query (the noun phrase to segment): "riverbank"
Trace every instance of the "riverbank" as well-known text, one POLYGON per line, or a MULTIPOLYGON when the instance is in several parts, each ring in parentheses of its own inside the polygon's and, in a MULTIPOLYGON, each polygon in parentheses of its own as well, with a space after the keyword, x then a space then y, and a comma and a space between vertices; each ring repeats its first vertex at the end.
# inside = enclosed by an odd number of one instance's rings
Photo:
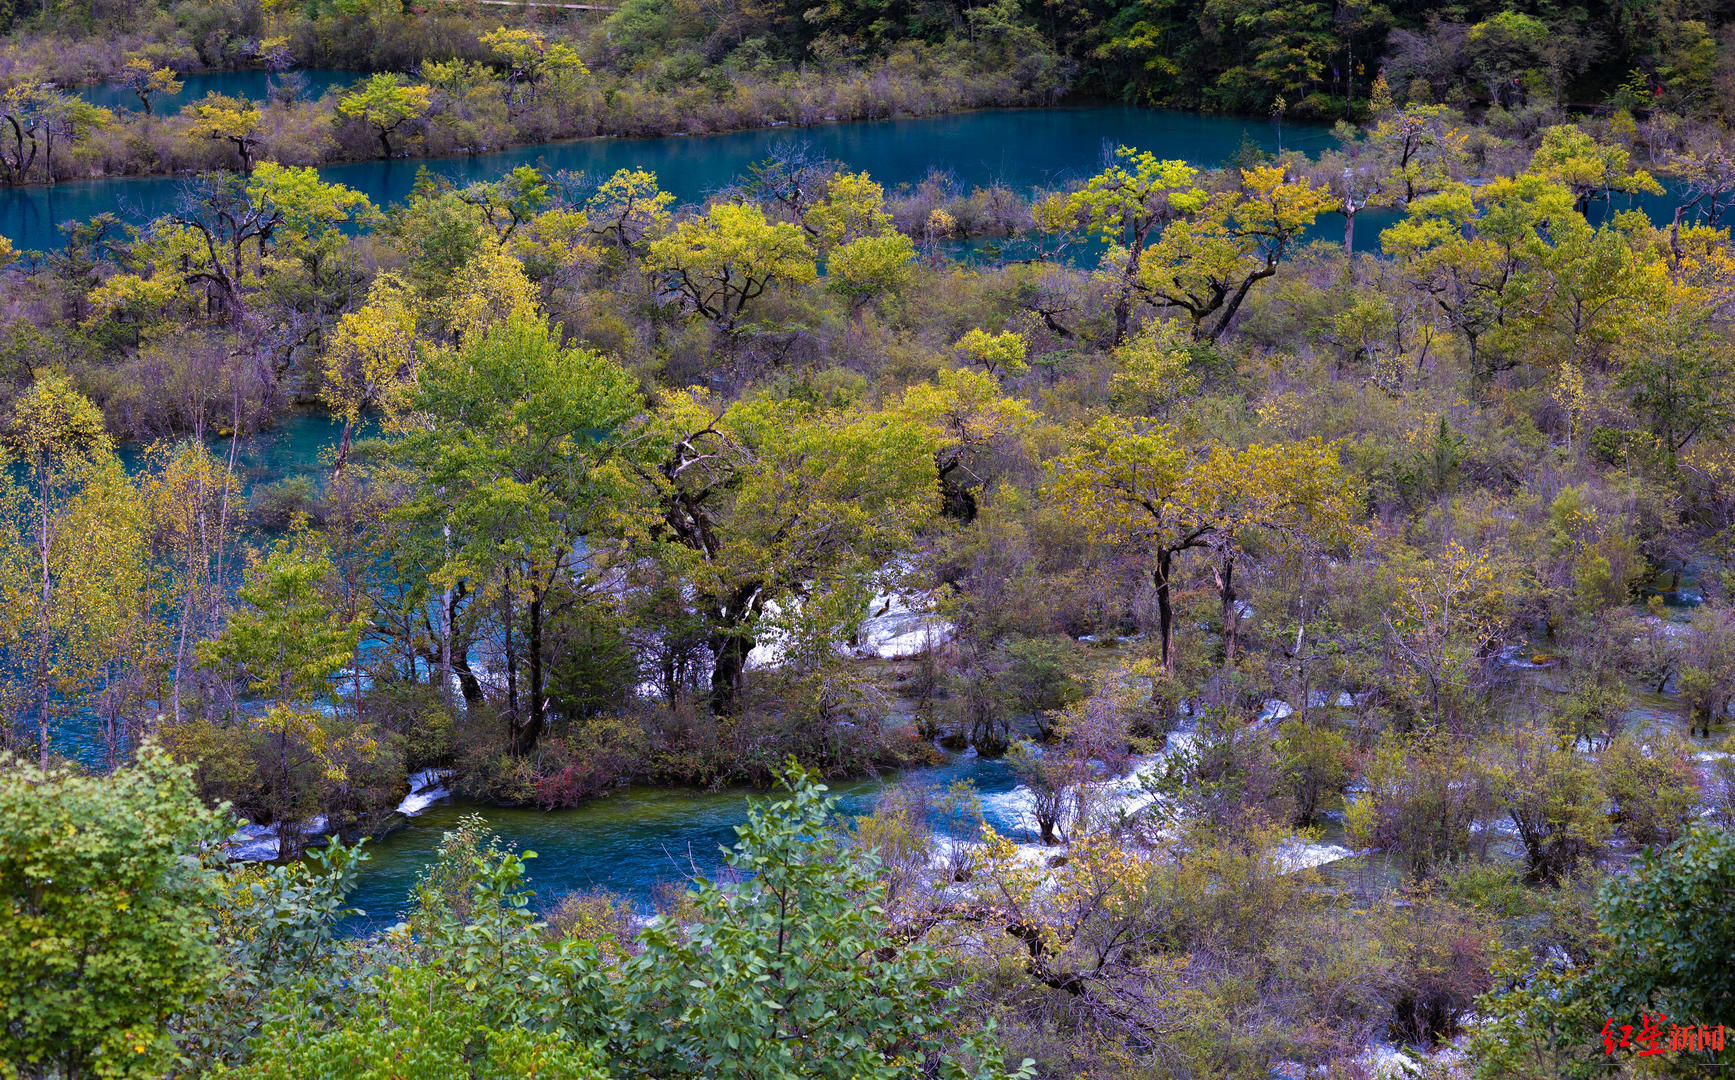
POLYGON ((148 114, 137 106, 89 116, 47 154, 30 154, 39 136, 27 127, 4 177, 11 188, 109 178, 171 177, 268 161, 299 167, 501 153, 573 138, 691 136, 851 121, 935 116, 982 108, 1055 104, 1069 85, 1053 73, 987 68, 956 50, 927 50, 905 60, 760 72, 714 72, 676 83, 617 75, 592 76, 579 65, 575 73, 524 86, 484 65, 437 65, 394 78, 409 94, 391 102, 391 120, 345 101, 355 88, 331 78, 298 81, 293 72, 260 81, 260 72, 210 73, 199 80, 211 97, 187 101, 179 112, 148 114))

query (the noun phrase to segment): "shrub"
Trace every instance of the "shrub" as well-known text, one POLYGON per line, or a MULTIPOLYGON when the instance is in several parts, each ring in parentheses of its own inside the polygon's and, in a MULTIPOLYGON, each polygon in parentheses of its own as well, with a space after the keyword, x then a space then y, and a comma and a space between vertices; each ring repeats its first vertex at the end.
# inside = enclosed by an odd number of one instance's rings
POLYGON ((361 998, 355 1009, 330 1028, 309 1033, 311 1017, 302 1014, 304 1008, 267 1027, 255 1058, 239 1068, 217 1070, 215 1077, 239 1080, 466 1080, 484 1075, 492 1080, 609 1080, 599 1052, 571 1041, 564 1031, 535 1031, 490 1020, 484 1005, 457 974, 435 967, 393 967, 378 977, 374 993, 361 998))
POLYGON ((1603 785, 1614 805, 1614 818, 1637 844, 1665 846, 1682 836, 1696 814, 1699 794, 1691 756, 1691 745, 1677 736, 1646 737, 1629 732, 1614 741, 1600 758, 1603 785))
POLYGON ((1293 821, 1300 826, 1309 826, 1315 823, 1320 812, 1341 798, 1350 781, 1353 752, 1350 741, 1338 732, 1299 721, 1284 723, 1275 746, 1279 769, 1288 782, 1294 804, 1293 821))
POLYGON ((878 892, 877 865, 869 854, 848 851, 827 824, 837 808, 824 789, 796 771, 783 775, 790 794, 782 801, 753 808, 727 863, 746 878, 728 890, 701 879, 694 902, 694 924, 684 929, 659 922, 640 933, 641 952, 628 963, 619 982, 620 1044, 638 1068, 654 1076, 828 1080, 902 1077, 929 1072, 983 1078, 1004 1077, 997 1053, 964 1019, 958 989, 947 984, 938 952, 923 941, 896 942, 880 908, 861 899, 878 892))
POLYGON ((1393 852, 1414 876, 1431 874, 1442 863, 1468 855, 1474 838, 1472 827, 1486 812, 1488 800, 1486 783, 1476 763, 1456 747, 1436 736, 1407 740, 1390 735, 1375 748, 1365 769, 1367 791, 1346 812, 1346 826, 1354 843, 1393 852))
POLYGON ((1594 853, 1608 832, 1603 812, 1604 793, 1592 765, 1545 728, 1531 727, 1514 732, 1498 746, 1488 773, 1496 807, 1512 819, 1527 855, 1531 880, 1553 882, 1570 872, 1581 858, 1594 853))
POLYGON ((250 516, 258 527, 271 530, 286 529, 298 516, 312 519, 317 516, 319 499, 317 486, 311 477, 298 475, 259 487, 251 497, 250 516))
POLYGON ((1435 895, 1420 893, 1407 906, 1382 908, 1377 917, 1376 933, 1399 962, 1394 987, 1392 1037, 1407 1042, 1429 1045, 1455 1035, 1477 997, 1490 989, 1493 937, 1487 926, 1473 914, 1435 895))
POLYGON ((190 770, 147 744, 135 764, 103 778, 86 778, 64 769, 43 770, 0 754, 0 942, 0 1061, 28 1076, 150 1078, 161 1076, 177 1057, 169 1018, 213 985, 218 965, 205 908, 215 899, 218 874, 201 861, 201 852, 227 833, 226 815, 206 808, 198 797, 190 770))
POLYGON ((1687 1020, 1729 1023, 1735 1013, 1735 939, 1735 834, 1723 829, 1698 827, 1663 850, 1648 852, 1630 873, 1610 878, 1598 896, 1598 922, 1611 941, 1610 951, 1597 968, 1614 1008, 1627 1016, 1641 1010, 1658 1011, 1687 1020))
POLYGON ((997 665, 1001 670, 999 681, 1011 707, 1017 714, 1037 717, 1039 725, 1043 725, 1045 716, 1084 698, 1084 688, 1073 673, 1073 648, 1063 637, 1038 638, 1015 636, 1000 644, 997 650, 997 665))
POLYGON ((647 751, 644 732, 636 721, 618 716, 594 716, 569 726, 563 734, 545 739, 537 754, 535 788, 537 804, 547 809, 573 805, 605 794, 611 789, 645 771, 647 751))
POLYGON ((547 934, 555 942, 569 940, 589 942, 605 962, 619 962, 631 954, 637 921, 636 914, 631 904, 622 897, 601 890, 567 893, 547 916, 547 934))

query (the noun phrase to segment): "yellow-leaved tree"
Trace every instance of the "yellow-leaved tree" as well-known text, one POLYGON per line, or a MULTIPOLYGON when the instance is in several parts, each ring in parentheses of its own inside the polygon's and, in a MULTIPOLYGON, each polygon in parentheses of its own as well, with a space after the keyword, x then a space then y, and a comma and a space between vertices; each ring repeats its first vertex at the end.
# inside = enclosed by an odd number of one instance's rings
POLYGON ((1235 568, 1255 532, 1280 551, 1305 553, 1358 540, 1361 503, 1357 485, 1339 463, 1335 449, 1317 440, 1236 450, 1220 446, 1195 457, 1168 425, 1109 415, 1082 432, 1074 449, 1053 462, 1045 494, 1065 509, 1097 542, 1143 550, 1149 563, 1158 609, 1161 650, 1166 671, 1175 671, 1173 592, 1179 555, 1192 550, 1208 550, 1213 554, 1212 572, 1224 613, 1226 658, 1232 658, 1235 645, 1236 609, 1235 568))
POLYGON ((0 537, 0 635, 15 661, 5 681, 8 699, 17 714, 34 718, 40 764, 48 765, 55 725, 87 704, 91 696, 132 657, 134 666, 141 663, 154 629, 146 568, 142 501, 121 467, 100 411, 62 373, 41 371, 33 384, 15 403, 4 429, 4 446, 21 483, 9 467, 0 494, 7 525, 0 537))
POLYGON ((399 412, 413 375, 417 349, 417 307, 413 289, 397 275, 386 271, 375 278, 363 307, 342 317, 332 332, 325 358, 325 382, 320 393, 325 403, 345 422, 333 471, 341 471, 349 456, 354 430, 366 413, 377 410, 390 417, 399 412))
POLYGON ((572 47, 563 42, 548 40, 545 35, 533 29, 501 27, 480 36, 479 42, 492 52, 504 76, 505 98, 509 116, 515 117, 538 102, 551 88, 568 93, 577 89, 590 73, 572 47))
POLYGON ((761 634, 768 610, 792 612, 810 596, 842 593, 863 585, 912 548, 915 534, 939 508, 935 460, 940 438, 934 424, 895 409, 827 408, 797 400, 755 395, 725 406, 702 392, 666 393, 633 441, 647 449, 637 468, 647 502, 658 510, 649 548, 663 572, 681 583, 713 657, 710 690, 711 709, 720 716, 736 713, 747 658, 761 634))
POLYGON ((993 451, 1006 449, 1027 439, 1037 417, 1027 404, 1005 394, 993 376, 966 368, 951 368, 938 371, 934 382, 917 383, 906 390, 898 409, 904 416, 931 427, 936 445, 935 464, 947 514, 968 523, 977 513, 976 494, 987 481, 983 465, 993 451))
POLYGON ((1105 274, 1112 268, 1116 345, 1126 336, 1139 284, 1144 256, 1152 231, 1163 221, 1198 210, 1206 204, 1208 197, 1196 184, 1198 170, 1182 161, 1157 159, 1153 154, 1122 145, 1116 151, 1114 164, 1090 179, 1079 191, 1049 197, 1033 209, 1038 230, 1051 234, 1081 231, 1111 245, 1104 257, 1105 274))
POLYGON ((381 145, 383 156, 390 158, 394 152, 389 138, 395 131, 425 115, 432 105, 433 89, 430 85, 411 85, 400 75, 393 73, 378 73, 359 84, 339 99, 337 109, 340 115, 361 121, 373 130, 381 145))
POLYGON ((1578 212, 1583 213, 1593 199, 1607 200, 1614 192, 1661 195, 1664 189, 1647 171, 1633 168, 1630 151, 1618 145, 1602 143, 1572 123, 1548 127, 1529 164, 1528 172, 1561 185, 1573 194, 1578 212))
POLYGON ((1485 646, 1493 639, 1504 611, 1496 563, 1485 551, 1468 549, 1456 540, 1449 540, 1428 555, 1405 547, 1390 552, 1386 570, 1393 601, 1385 617, 1391 640, 1417 680, 1420 705, 1436 725, 1447 720, 1464 690, 1485 646))
POLYGON ((254 166, 254 155, 262 137, 260 133, 261 114, 256 104, 249 99, 213 93, 185 108, 188 138, 228 142, 236 149, 242 173, 250 173, 254 166))
POLYGON ((644 262, 647 271, 664 279, 668 291, 680 297, 692 310, 717 324, 724 331, 733 331, 749 305, 775 283, 803 284, 816 279, 815 253, 802 229, 789 223, 768 221, 759 205, 722 203, 713 205, 702 217, 680 223, 669 235, 650 242, 644 262))
POLYGON ((1183 310, 1192 319, 1195 337, 1214 341, 1222 336, 1255 284, 1274 275, 1294 242, 1333 203, 1329 191, 1303 178, 1291 178, 1281 166, 1261 165, 1242 171, 1237 189, 1215 193, 1194 211, 1169 224, 1142 259, 1137 283, 1152 302, 1183 310))
POLYGON ((152 97, 159 95, 172 96, 182 89, 183 83, 172 69, 157 66, 146 57, 134 56, 125 60, 118 82, 131 91, 140 100, 145 116, 152 116, 152 97))

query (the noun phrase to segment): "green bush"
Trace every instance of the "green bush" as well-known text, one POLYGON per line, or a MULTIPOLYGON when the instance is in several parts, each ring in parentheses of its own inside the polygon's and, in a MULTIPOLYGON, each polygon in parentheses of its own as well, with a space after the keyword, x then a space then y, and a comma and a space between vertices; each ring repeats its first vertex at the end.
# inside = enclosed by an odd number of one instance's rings
POLYGON ((1336 731, 1298 721, 1284 723, 1275 746, 1280 770, 1288 780, 1294 802, 1294 823, 1301 826, 1314 825, 1319 814, 1340 800, 1350 781, 1353 750, 1348 739, 1336 731))
POLYGON ((423 967, 392 968, 378 979, 374 994, 362 999, 354 1013, 334 1029, 310 1035, 301 1016, 268 1027, 256 1057, 240 1068, 218 1070, 213 1077, 242 1080, 608 1080, 609 1075, 593 1049, 573 1043, 563 1030, 533 1031, 517 1027, 493 1027, 485 1017, 483 1007, 455 974, 423 967))
POLYGON ((1735 1023, 1735 906, 1735 834, 1723 829, 1698 827, 1660 852, 1649 852, 1630 873, 1609 879, 1598 898, 1598 920, 1612 946, 1598 968, 1609 999, 1627 1016, 1644 1008, 1699 1023, 1735 1023))
POLYGON ((0 1059, 9 1074, 30 1077, 155 1078, 176 1058, 169 1020, 187 1002, 206 993, 219 969, 206 910, 215 897, 219 876, 198 854, 227 833, 227 815, 202 805, 189 770, 147 744, 135 765, 98 779, 61 769, 43 770, 0 754, 0 960, 0 1059))
POLYGON ((1691 744, 1678 737, 1644 738, 1629 732, 1614 741, 1600 758, 1603 786, 1614 805, 1615 819, 1636 844, 1666 846, 1683 834, 1697 813, 1699 793, 1691 756, 1691 744))

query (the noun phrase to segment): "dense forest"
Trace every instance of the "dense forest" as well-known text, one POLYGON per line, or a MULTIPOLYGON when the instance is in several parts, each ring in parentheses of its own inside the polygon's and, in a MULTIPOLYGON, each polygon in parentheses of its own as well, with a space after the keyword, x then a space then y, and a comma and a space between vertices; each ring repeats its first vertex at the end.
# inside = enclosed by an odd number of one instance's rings
POLYGON ((1718 1075, 1735 1009, 1735 183, 1735 11, 1670 2, 1562 8, 1284 2, 626 3, 604 10, 350 3, 14 3, 0 11, 0 162, 12 186, 127 173, 180 173, 172 212, 66 222, 47 249, 0 248, 0 1076, 331 1078, 903 1078, 1637 1077, 1718 1075), (1258 124, 1337 123, 1311 154, 1246 141, 1229 161, 1186 161, 1164 147, 1112 146, 1048 186, 966 185, 942 169, 896 185, 803 143, 800 125, 1059 101, 1068 95, 1256 115, 1258 124), (501 806, 568 812, 643 787, 761 791, 725 858, 689 852, 647 896, 537 888, 539 861, 489 824, 501 806), (423 169, 409 198, 383 206, 315 167, 344 159, 453 155, 590 134, 694 134, 789 123, 790 140, 692 202, 640 167, 598 176, 526 165, 468 184, 423 169), (468 806, 395 910, 357 912, 356 890, 427 776, 468 806), (965 759, 1009 769, 1019 828, 994 825, 984 792, 924 770, 965 759), (329 431, 311 465, 259 476, 248 448, 296 424, 329 431), (269 71, 265 98, 215 93, 168 107, 184 78, 269 71), (879 776, 868 813, 847 813, 826 788, 879 776), (122 83, 139 106, 115 111, 78 95, 91 82, 122 83), (303 68, 355 76, 313 98, 303 68))

